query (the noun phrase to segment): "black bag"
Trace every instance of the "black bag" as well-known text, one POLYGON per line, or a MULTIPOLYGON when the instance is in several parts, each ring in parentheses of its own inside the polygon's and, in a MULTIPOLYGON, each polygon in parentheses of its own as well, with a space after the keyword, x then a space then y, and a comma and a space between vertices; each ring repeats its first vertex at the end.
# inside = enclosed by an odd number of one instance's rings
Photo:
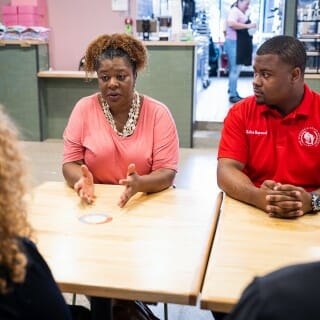
POLYGON ((91 314, 90 310, 84 307, 85 306, 75 305, 68 305, 73 320, 91 320, 91 314))
POLYGON ((146 303, 139 301, 122 300, 118 299, 114 299, 113 302, 113 319, 116 320, 160 320, 159 318, 155 316, 146 303))
MULTIPOLYGON (((241 29, 237 30, 237 37, 236 58, 236 63, 241 65, 250 66, 252 65, 252 55, 253 49, 252 36, 249 35, 248 30, 249 29, 241 29)), ((252 22, 249 20, 247 20, 246 24, 252 22)))

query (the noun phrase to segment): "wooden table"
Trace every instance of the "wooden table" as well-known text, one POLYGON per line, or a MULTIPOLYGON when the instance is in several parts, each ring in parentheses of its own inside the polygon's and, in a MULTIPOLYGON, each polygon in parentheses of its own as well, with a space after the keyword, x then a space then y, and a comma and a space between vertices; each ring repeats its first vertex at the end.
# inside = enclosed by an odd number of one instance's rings
POLYGON ((122 210, 116 205, 123 190, 123 186, 107 185, 96 185, 96 202, 92 205, 83 204, 75 192, 62 182, 46 182, 35 189, 31 199, 29 219, 36 232, 38 240, 38 247, 48 263, 62 291, 77 293, 100 297, 107 297, 158 302, 166 302, 195 305, 203 280, 216 223, 215 198, 205 190, 196 191, 171 188, 158 193, 147 195, 140 193, 130 200, 122 210), (104 213, 112 216, 112 221, 104 224, 86 224, 80 221, 78 217, 89 213, 104 213))
POLYGON ((266 213, 256 208, 233 199, 224 195, 222 207, 206 274, 201 296, 201 308, 224 312, 229 312, 238 300, 244 288, 256 275, 262 275, 278 268, 289 264, 312 261, 320 259, 320 214, 314 215, 306 215, 297 219, 285 219, 269 218, 266 213))

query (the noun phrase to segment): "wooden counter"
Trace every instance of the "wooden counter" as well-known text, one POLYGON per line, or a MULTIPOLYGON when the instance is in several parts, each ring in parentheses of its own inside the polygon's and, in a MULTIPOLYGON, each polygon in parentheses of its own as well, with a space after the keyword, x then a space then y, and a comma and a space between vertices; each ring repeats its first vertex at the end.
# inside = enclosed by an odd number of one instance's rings
POLYGON ((320 74, 305 74, 305 82, 309 85, 311 89, 316 91, 319 92, 320 92, 320 74))
POLYGON ((13 45, 18 45, 21 47, 29 47, 33 45, 37 45, 46 44, 48 43, 46 41, 32 40, 0 40, 0 46, 13 45))
POLYGON ((7 111, 20 129, 23 139, 39 141, 43 139, 42 130, 42 125, 43 119, 40 111, 39 96, 39 89, 38 85, 37 72, 41 70, 45 70, 49 68, 48 53, 48 47, 46 42, 31 40, 25 40, 21 41, 15 40, 0 40, 0 72, 1 76, 0 87, 0 103, 4 105, 7 111))
POLYGON ((311 79, 315 79, 320 80, 320 74, 305 74, 305 79, 308 79, 306 80, 311 79))
POLYGON ((143 41, 143 42, 146 47, 153 46, 160 46, 158 47, 165 46, 170 46, 179 47, 179 46, 183 47, 188 46, 192 47, 196 46, 196 42, 192 41, 143 41))
POLYGON ((38 72, 37 76, 40 78, 61 78, 78 79, 97 78, 97 76, 96 74, 86 75, 86 72, 84 71, 74 71, 62 70, 58 71, 54 70, 45 70, 47 71, 42 71, 38 72))

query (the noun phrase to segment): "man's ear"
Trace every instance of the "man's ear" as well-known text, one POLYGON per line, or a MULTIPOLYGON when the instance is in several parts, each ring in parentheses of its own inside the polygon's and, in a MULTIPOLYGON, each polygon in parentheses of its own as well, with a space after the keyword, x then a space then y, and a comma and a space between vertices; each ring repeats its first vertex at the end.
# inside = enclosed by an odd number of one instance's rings
POLYGON ((294 67, 296 68, 293 68, 291 73, 292 75, 292 81, 294 81, 294 82, 302 79, 303 77, 303 75, 301 69, 298 67, 294 67))

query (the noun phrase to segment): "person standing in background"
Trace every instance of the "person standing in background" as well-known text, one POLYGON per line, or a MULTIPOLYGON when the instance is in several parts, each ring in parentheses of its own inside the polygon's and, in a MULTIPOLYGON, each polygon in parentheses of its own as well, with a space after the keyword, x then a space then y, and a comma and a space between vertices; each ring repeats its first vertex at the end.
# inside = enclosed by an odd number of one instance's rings
POLYGON ((256 23, 248 23, 248 18, 245 13, 248 9, 250 4, 250 0, 239 0, 231 5, 231 8, 227 18, 226 27, 226 38, 224 46, 228 57, 229 73, 229 81, 228 85, 229 101, 232 103, 236 103, 242 99, 237 91, 237 84, 240 72, 240 64, 237 64, 237 30, 250 29, 256 28, 256 23))

